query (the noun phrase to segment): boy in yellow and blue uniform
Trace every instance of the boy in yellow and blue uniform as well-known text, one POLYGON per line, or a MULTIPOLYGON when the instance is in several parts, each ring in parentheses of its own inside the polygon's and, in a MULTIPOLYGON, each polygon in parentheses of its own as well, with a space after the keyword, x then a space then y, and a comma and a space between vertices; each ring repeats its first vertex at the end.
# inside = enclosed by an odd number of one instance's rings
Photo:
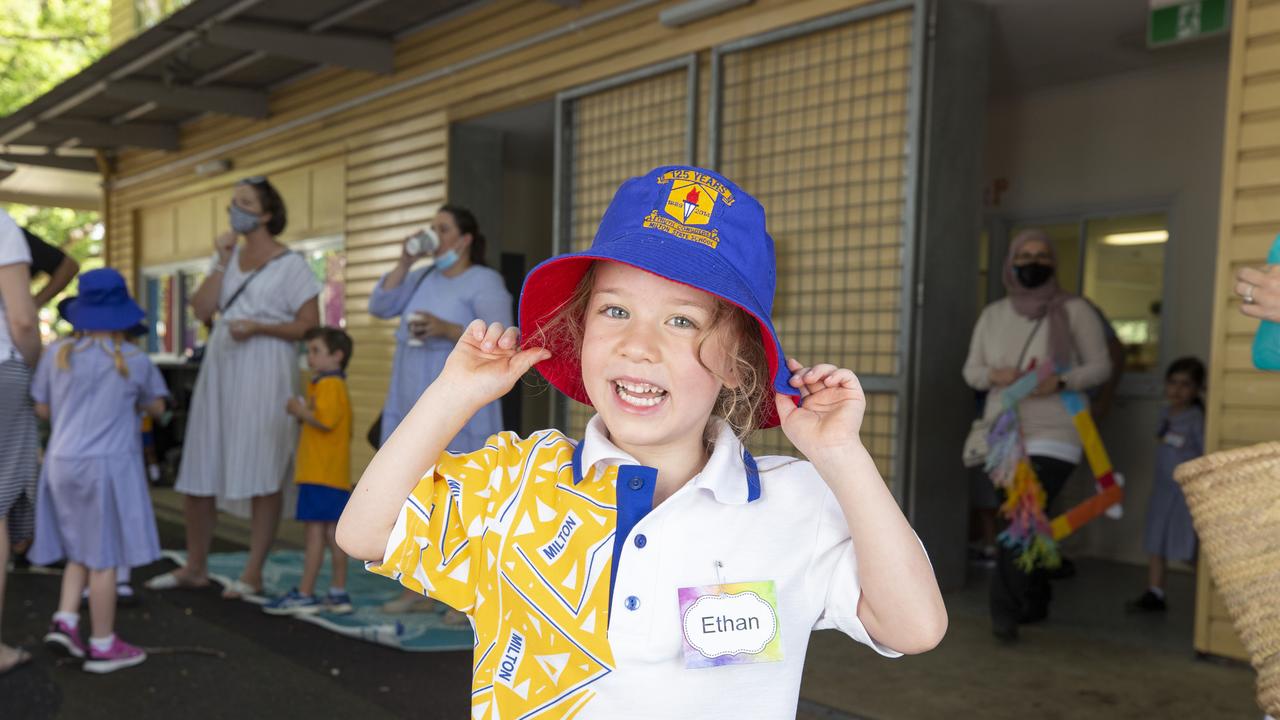
POLYGON ((336 327, 315 327, 305 334, 308 364, 314 374, 303 399, 290 398, 287 409, 302 425, 296 458, 295 481, 298 486, 296 518, 305 524, 306 536, 303 576, 298 587, 264 605, 264 612, 276 615, 308 614, 323 610, 342 613, 352 611, 351 599, 346 591, 347 557, 334 540, 335 525, 350 496, 350 448, 352 412, 344 373, 352 353, 353 344, 349 335, 336 327), (332 573, 326 598, 322 601, 315 593, 315 585, 326 547, 332 553, 332 573))
POLYGON ((606 212, 590 251, 551 258, 528 275, 521 297, 522 350, 515 327, 469 325, 435 381, 371 462, 338 525, 339 542, 355 556, 371 560, 366 567, 467 613, 475 629, 472 718, 794 717, 809 632, 834 627, 886 656, 928 650, 940 640, 947 619, 928 559, 858 437, 866 399, 851 371, 824 364, 807 367, 783 355, 770 319, 776 273, 762 206, 725 178, 700 168, 664 167, 624 183, 606 212), (554 430, 494 436, 476 453, 442 452, 473 412, 508 390, 534 365, 557 389, 597 410, 580 442, 554 430), (780 426, 810 462, 783 457, 752 457, 742 442, 757 427, 780 426))

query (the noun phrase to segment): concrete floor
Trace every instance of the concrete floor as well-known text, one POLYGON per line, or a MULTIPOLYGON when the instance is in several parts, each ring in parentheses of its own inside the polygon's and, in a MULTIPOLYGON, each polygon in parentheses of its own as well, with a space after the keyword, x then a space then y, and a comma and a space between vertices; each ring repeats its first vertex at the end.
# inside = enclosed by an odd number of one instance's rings
POLYGON ((965 589, 946 595, 951 627, 941 646, 928 654, 889 661, 831 631, 816 633, 811 641, 802 690, 802 717, 809 719, 909 720, 941 717, 1027 720, 1180 717, 1201 720, 1262 718, 1254 699, 1254 672, 1245 665, 1197 658, 1192 646, 1194 577, 1174 573, 1169 587, 1170 612, 1165 616, 1126 615, 1122 604, 1144 589, 1145 568, 1094 560, 1077 560, 1078 576, 1054 582, 1055 596, 1049 621, 1024 628, 1019 644, 1000 646, 990 634, 985 571, 976 571, 965 589))

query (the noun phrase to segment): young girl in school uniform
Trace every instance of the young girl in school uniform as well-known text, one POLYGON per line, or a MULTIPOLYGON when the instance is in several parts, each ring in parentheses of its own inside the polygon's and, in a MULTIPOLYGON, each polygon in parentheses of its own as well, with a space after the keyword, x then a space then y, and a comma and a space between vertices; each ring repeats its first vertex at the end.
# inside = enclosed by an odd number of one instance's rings
POLYGON ((663 167, 623 183, 606 212, 589 251, 555 257, 534 269, 524 283, 518 329, 472 322, 433 383, 369 465, 338 526, 338 541, 351 555, 372 560, 369 568, 468 614, 476 632, 472 700, 473 717, 794 717, 808 635, 812 629, 837 628, 885 656, 923 652, 939 643, 948 620, 928 558, 858 437, 867 401, 853 372, 827 364, 806 365, 784 356, 770 320, 775 281, 773 248, 760 204, 724 177, 697 167, 663 167), (508 431, 491 437, 483 449, 464 455, 442 451, 475 410, 507 392, 534 365, 553 386, 597 410, 580 442, 550 429, 522 438, 508 431), (755 428, 779 425, 808 460, 751 456, 742 442, 755 428))
POLYGON ((1162 411, 1157 437, 1159 443, 1156 455, 1155 481, 1148 505, 1144 542, 1149 558, 1148 590, 1125 606, 1132 612, 1166 612, 1165 585, 1167 563, 1170 559, 1186 563, 1194 562, 1197 548, 1197 539, 1186 500, 1174 477, 1176 466, 1204 455, 1204 414, 1202 396, 1206 372, 1203 363, 1193 357, 1186 357, 1173 361, 1166 373, 1166 404, 1162 411))
POLYGON ((51 421, 52 432, 43 464, 37 507, 36 537, 30 555, 34 563, 47 564, 66 559, 58 610, 44 639, 51 648, 82 659, 87 672, 105 673, 143 663, 146 653, 114 635, 117 567, 135 567, 158 560, 160 549, 144 472, 137 421, 138 408, 159 418, 169 392, 159 372, 140 349, 126 341, 125 333, 146 315, 130 297, 120 273, 108 268, 83 273, 79 282, 80 295, 66 305, 66 315, 76 332, 52 345, 39 362, 31 389, 37 414, 51 421), (87 646, 78 627, 81 594, 88 585, 91 629, 87 646))

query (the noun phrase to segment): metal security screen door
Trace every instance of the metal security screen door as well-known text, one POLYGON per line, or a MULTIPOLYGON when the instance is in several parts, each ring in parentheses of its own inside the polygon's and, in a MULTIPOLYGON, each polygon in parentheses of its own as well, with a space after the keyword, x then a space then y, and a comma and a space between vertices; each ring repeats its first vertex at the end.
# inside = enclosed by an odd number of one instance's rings
MULTIPOLYGON (((778 288, 773 316, 785 351, 805 363, 830 362, 856 370, 869 396, 862 432, 863 440, 899 499, 903 498, 910 330, 913 301, 912 279, 917 138, 924 11, 906 1, 881 3, 716 48, 712 53, 711 164, 763 202, 778 258, 778 288)), ((761 454, 796 453, 779 429, 757 434, 753 450, 761 454)))
MULTIPOLYGON (((616 188, 625 180, 665 164, 693 162, 696 119, 696 58, 691 55, 558 95, 557 110, 554 250, 557 254, 587 249, 616 188)), ((580 437, 593 411, 560 395, 553 405, 553 426, 564 429, 572 437, 580 437)))

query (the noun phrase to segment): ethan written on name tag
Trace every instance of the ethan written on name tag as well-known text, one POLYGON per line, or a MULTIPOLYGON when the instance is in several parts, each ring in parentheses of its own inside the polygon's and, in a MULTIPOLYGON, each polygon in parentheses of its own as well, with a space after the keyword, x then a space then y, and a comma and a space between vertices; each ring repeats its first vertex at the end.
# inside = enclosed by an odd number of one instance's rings
POLYGON ((775 585, 773 581, 762 581, 679 588, 679 596, 684 653, 687 668, 702 668, 738 664, 777 662, 782 660, 782 644, 775 585))

